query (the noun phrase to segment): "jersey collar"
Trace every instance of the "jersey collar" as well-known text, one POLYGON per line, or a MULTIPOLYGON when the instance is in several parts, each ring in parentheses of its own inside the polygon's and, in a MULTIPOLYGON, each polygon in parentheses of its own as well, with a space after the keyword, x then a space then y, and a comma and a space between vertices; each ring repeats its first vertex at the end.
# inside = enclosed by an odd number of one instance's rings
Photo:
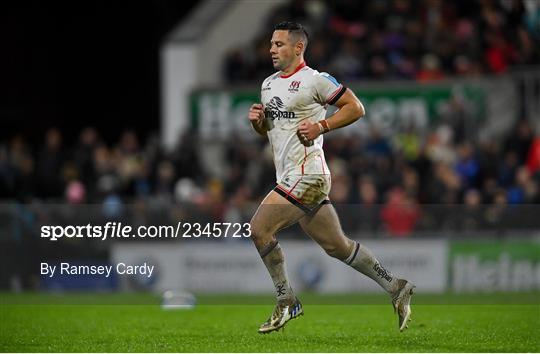
POLYGON ((280 75, 280 78, 288 78, 292 76, 297 72, 302 69, 302 68, 306 66, 306 65, 305 61, 302 61, 291 74, 287 75, 280 75))

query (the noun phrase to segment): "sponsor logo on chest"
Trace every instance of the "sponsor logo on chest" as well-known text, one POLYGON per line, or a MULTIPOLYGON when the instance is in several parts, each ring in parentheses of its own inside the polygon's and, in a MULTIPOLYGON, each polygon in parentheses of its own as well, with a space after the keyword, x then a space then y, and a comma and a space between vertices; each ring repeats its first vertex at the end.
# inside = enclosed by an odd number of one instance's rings
POLYGON ((289 90, 288 88, 289 93, 293 93, 298 92, 300 87, 301 81, 291 81, 291 82, 289 86, 289 90))
POLYGON ((279 96, 275 96, 266 104, 265 111, 265 116, 271 120, 280 119, 290 119, 295 118, 295 113, 291 111, 287 111, 285 105, 279 96))

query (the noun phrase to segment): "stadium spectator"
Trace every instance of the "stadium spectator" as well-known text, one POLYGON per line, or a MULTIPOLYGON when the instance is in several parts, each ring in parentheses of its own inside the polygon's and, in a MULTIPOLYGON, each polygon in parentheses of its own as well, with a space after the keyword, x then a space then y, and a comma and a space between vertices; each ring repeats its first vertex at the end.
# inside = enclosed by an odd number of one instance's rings
POLYGON ((504 145, 504 150, 507 152, 515 152, 518 158, 520 164, 522 164, 526 161, 527 155, 531 146, 533 140, 533 136, 532 129, 529 123, 526 119, 523 119, 518 122, 513 132, 509 136, 504 145))
POLYGON ((462 230, 477 230, 481 229, 484 225, 482 211, 482 197, 478 190, 474 189, 470 189, 465 192, 464 199, 464 207, 460 216, 458 228, 462 230))
POLYGON ((405 237, 411 234, 420 217, 420 210, 415 202, 400 188, 396 187, 389 192, 387 201, 381 212, 381 217, 384 223, 384 226, 391 235, 397 237, 405 237))
POLYGON ((445 78, 445 74, 441 68, 440 59, 434 54, 427 54, 422 57, 421 64, 421 68, 416 76, 416 80, 420 82, 428 82, 441 80, 445 78))
POLYGON ((468 142, 466 142, 458 146, 458 159, 456 164, 455 169, 461 180, 462 186, 465 188, 474 188, 478 186, 478 180, 480 172, 480 166, 474 152, 472 144, 468 142))
POLYGON ((63 184, 60 178, 60 172, 65 160, 65 157, 61 148, 62 138, 60 131, 56 128, 51 128, 46 133, 44 145, 40 150, 37 159, 36 173, 37 181, 37 188, 36 195, 46 199, 62 193, 63 188, 63 184))
POLYGON ((530 173, 533 174, 537 174, 537 176, 540 169, 540 137, 536 137, 532 142, 528 153, 526 163, 530 173))

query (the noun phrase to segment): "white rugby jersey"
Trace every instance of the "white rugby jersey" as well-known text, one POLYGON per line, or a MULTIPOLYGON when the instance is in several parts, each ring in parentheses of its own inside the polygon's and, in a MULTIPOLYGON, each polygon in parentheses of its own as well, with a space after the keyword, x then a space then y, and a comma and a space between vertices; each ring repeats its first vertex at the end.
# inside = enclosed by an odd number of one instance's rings
POLYGON ((302 63, 292 74, 286 76, 275 73, 264 80, 261 89, 261 101, 264 107, 268 129, 268 138, 272 148, 274 161, 276 169, 276 177, 278 184, 286 175, 297 175, 330 174, 325 159, 323 149, 323 138, 322 134, 315 140, 313 145, 306 147, 301 143, 296 134, 300 122, 307 119, 315 123, 325 118, 327 106, 332 105, 342 96, 346 89, 327 73, 320 73, 302 63))

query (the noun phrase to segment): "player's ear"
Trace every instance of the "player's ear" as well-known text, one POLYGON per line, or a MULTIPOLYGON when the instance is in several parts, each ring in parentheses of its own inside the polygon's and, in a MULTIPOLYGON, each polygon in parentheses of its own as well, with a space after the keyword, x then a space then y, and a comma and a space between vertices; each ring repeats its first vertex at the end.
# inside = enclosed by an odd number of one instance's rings
POLYGON ((304 52, 304 48, 305 48, 304 42, 300 41, 297 41, 295 48, 295 53, 298 57, 299 56, 304 52))

